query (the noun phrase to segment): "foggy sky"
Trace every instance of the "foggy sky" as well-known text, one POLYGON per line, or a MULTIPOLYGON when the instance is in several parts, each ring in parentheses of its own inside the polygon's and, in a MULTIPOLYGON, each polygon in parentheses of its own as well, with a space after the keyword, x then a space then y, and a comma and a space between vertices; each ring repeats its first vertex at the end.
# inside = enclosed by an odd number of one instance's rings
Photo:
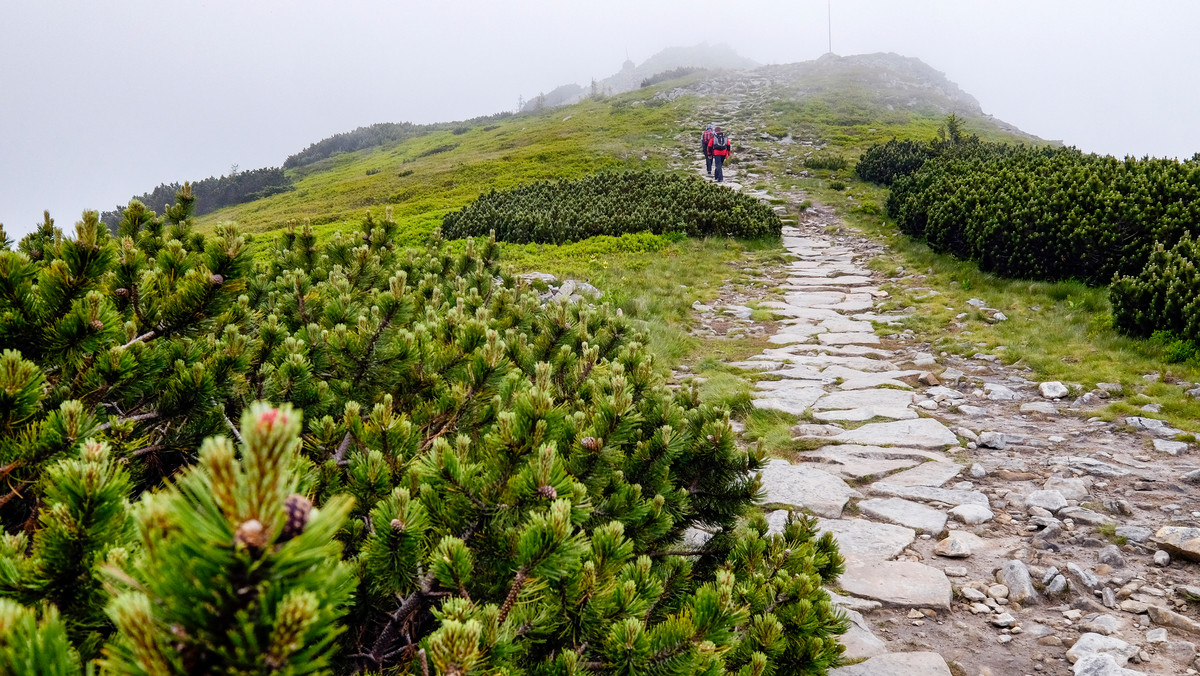
MULTIPOLYGON (((825 0, 610 0, 414 1, 408 0, 198 0, 187 3, 141 0, 101 3, 78 0, 3 0, 0 8, 0 221, 14 240, 33 229, 45 208, 68 233, 84 208, 107 210, 161 183, 226 174, 234 163, 245 169, 280 165, 286 156, 332 134, 377 122, 434 122, 460 119, 514 109, 519 97, 611 75, 627 55, 638 63, 665 47, 724 42, 761 63, 783 63, 813 59, 828 51, 825 0)), ((1034 134, 1102 153, 1189 157, 1200 150, 1200 89, 1195 67, 1200 64, 1200 3, 1185 0, 1145 2, 1014 0, 832 0, 833 52, 844 55, 888 50, 920 58, 976 97, 985 111, 1034 134)))

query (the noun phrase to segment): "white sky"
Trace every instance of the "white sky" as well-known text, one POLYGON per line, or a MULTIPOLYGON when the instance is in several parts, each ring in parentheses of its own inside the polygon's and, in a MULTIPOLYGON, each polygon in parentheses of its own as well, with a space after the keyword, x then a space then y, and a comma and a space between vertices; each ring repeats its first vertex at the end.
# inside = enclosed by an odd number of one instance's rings
MULTIPOLYGON (((759 62, 783 63, 816 58, 827 50, 825 0, 602 0, 443 0, 420 2, 409 0, 196 0, 184 3, 167 0, 0 0, 0 220, 14 239, 31 230, 45 208, 67 229, 85 208, 108 209, 161 183, 224 174, 235 162, 243 169, 280 165, 286 156, 332 134, 383 121, 432 122, 466 118, 514 108, 518 97, 613 74, 627 54, 638 63, 667 46, 725 42, 759 62)), ((841 55, 889 50, 923 59, 977 98, 986 111, 1033 134, 1103 153, 1189 157, 1200 150, 1200 38, 1200 3, 1193 1, 1021 0, 832 0, 833 50, 841 55)))

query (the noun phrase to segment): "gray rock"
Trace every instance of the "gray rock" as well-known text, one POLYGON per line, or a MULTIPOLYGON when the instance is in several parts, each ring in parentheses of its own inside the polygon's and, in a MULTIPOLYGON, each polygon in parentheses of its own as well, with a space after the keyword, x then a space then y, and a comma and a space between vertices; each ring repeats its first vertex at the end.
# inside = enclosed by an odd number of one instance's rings
POLYGON ((1108 477, 1112 478, 1124 476, 1129 473, 1127 471, 1105 462, 1082 456, 1056 456, 1047 459, 1046 464, 1051 465, 1064 465, 1070 468, 1095 476, 1108 477))
POLYGON ((969 542, 964 538, 956 536, 952 534, 937 543, 934 550, 935 555, 950 558, 965 558, 971 556, 971 548, 969 542))
POLYGON ((994 518, 993 512, 987 507, 976 504, 961 504, 949 510, 949 515, 956 520, 968 525, 976 525, 988 522, 994 518))
POLYGON ((1158 628, 1147 631, 1146 636, 1146 641, 1149 643, 1164 643, 1168 642, 1168 634, 1166 628, 1158 628))
POLYGON ((932 608, 949 610, 952 597, 952 589, 949 581, 941 570, 923 564, 905 561, 887 561, 868 563, 851 560, 847 564, 845 573, 839 577, 838 583, 844 591, 853 595, 880 601, 884 606, 910 608, 932 608))
POLYGON ((1178 640, 1176 641, 1168 641, 1165 647, 1165 654, 1170 658, 1179 662, 1188 663, 1192 661, 1196 655, 1196 647, 1195 643, 1187 641, 1178 640))
POLYGON ((1003 450, 1007 449, 1008 445, 1005 435, 1001 433, 992 431, 984 431, 979 436, 979 445, 986 448, 990 448, 998 450, 1003 450))
POLYGON ((1033 585, 1027 566, 1020 560, 1013 559, 1005 563, 996 574, 997 581, 1009 588, 1009 598, 1024 605, 1036 604, 1039 600, 1038 595, 1033 585))
POLYGON ((1120 620, 1111 615, 1105 614, 1101 614, 1090 619, 1080 625, 1080 631, 1098 633, 1107 636, 1116 632, 1120 627, 1120 620))
POLYGON ((987 470, 979 463, 973 463, 968 472, 973 479, 981 479, 987 477, 987 470))
POLYGON ((1159 550, 1154 553, 1153 560, 1154 564, 1159 567, 1165 567, 1169 566, 1171 559, 1170 555, 1167 551, 1159 550))
POLYGON ((939 487, 957 476, 961 473, 964 467, 954 462, 926 462, 912 468, 887 477, 887 483, 902 486, 918 486, 939 487))
POLYGON ((999 628, 1011 627, 1016 622, 1016 618, 1009 613, 1005 612, 990 619, 991 624, 999 628))
POLYGON ((1061 593, 1067 589, 1068 585, 1067 579, 1062 574, 1058 574, 1053 577, 1045 589, 1046 593, 1053 595, 1061 593))
POLYGON ((966 504, 973 504, 986 507, 989 503, 987 496, 979 491, 968 491, 919 486, 897 486, 881 480, 871 485, 868 490, 874 494, 905 498, 925 502, 936 502, 954 506, 966 504))
POLYGON ((969 574, 967 568, 963 566, 948 566, 944 568, 945 574, 949 577, 965 577, 969 574))
POLYGON ((1112 657, 1118 666, 1122 666, 1140 651, 1137 647, 1117 638, 1090 632, 1082 634, 1072 647, 1066 653, 1068 659, 1072 664, 1088 656, 1106 654, 1112 657))
MULTIPOLYGON (((595 299, 599 299, 603 298, 604 294, 600 289, 586 282, 576 282, 576 293, 595 299)), ((749 313, 746 313, 744 319, 749 319, 749 313)))
POLYGON ((947 518, 945 513, 918 503, 900 498, 862 500, 858 505, 860 512, 865 516, 932 534, 940 533, 945 527, 947 518))
POLYGON ((1116 525, 1118 522, 1113 518, 1082 507, 1066 507, 1058 512, 1057 516, 1064 519, 1070 518, 1079 523, 1093 525, 1116 525))
POLYGON ((1058 381, 1050 381, 1039 384, 1039 390, 1042 396, 1049 399, 1061 399, 1069 394, 1068 388, 1058 381))
POLYGON ((1067 571, 1070 576, 1081 587, 1090 591, 1100 588, 1100 581, 1092 571, 1083 568, 1072 562, 1067 563, 1067 571))
POLYGON ((904 420, 892 422, 870 423, 853 430, 848 430, 834 437, 834 441, 842 443, 884 446, 901 446, 938 449, 958 445, 958 438, 944 425, 931 417, 913 420, 904 420))
POLYGON ((874 635, 869 626, 859 612, 847 609, 842 609, 850 622, 848 632, 840 637, 840 641, 846 648, 842 655, 844 659, 850 660, 868 658, 887 653, 886 643, 874 635))
POLYGON ((995 401, 1010 401, 1017 400, 1021 398, 1018 393, 1004 385, 992 383, 985 383, 984 388, 985 394, 988 399, 995 401))
POLYGON ((1176 526, 1164 526, 1155 534, 1154 539, 1157 544, 1172 555, 1200 562, 1200 528, 1176 526))
POLYGON ((1137 526, 1117 526, 1115 530, 1115 535, 1119 537, 1123 537, 1132 542, 1143 542, 1150 538, 1152 531, 1148 528, 1137 526))
POLYGON ((959 594, 965 599, 972 602, 980 602, 984 601, 988 598, 987 595, 980 591, 971 587, 961 587, 959 590, 959 594))
POLYGON ((873 657, 858 664, 838 668, 830 671, 828 676, 951 676, 952 673, 945 661, 937 652, 911 652, 909 653, 890 653, 873 657))
POLYGON ((1059 409, 1053 403, 1044 401, 1023 403, 1019 408, 1019 412, 1024 414, 1056 415, 1060 413, 1059 409))
POLYGON ((1182 431, 1169 426, 1165 421, 1150 418, 1131 416, 1125 418, 1125 423, 1137 429, 1145 430, 1156 436, 1161 437, 1170 438, 1182 433, 1182 431))
POLYGON ((959 412, 970 417, 983 417, 989 414, 986 408, 968 405, 962 405, 958 407, 959 412))
POLYGON ((850 498, 860 498, 862 494, 850 487, 841 478, 814 468, 810 464, 794 465, 782 460, 775 459, 768 462, 761 471, 765 503, 808 509, 820 516, 837 519, 850 498))
POLYGON ((1188 617, 1157 605, 1150 604, 1147 609, 1150 618, 1155 624, 1163 626, 1175 628, 1195 634, 1200 634, 1200 623, 1188 617))
POLYGON ((1061 493, 1055 490, 1042 490, 1036 491, 1026 496, 1025 503, 1027 507, 1039 507, 1047 510, 1053 513, 1058 511, 1067 506, 1067 501, 1061 493))
POLYGON ((1090 654, 1075 661, 1072 672, 1074 676, 1146 676, 1145 672, 1126 669, 1121 666, 1124 662, 1107 653, 1090 654))
POLYGON ((1185 453, 1189 445, 1185 442, 1164 440, 1156 438, 1151 441, 1156 451, 1175 456, 1185 453))
POLYGON ((1048 491, 1057 491, 1067 500, 1085 501, 1089 495, 1089 490, 1087 484, 1083 479, 1075 478, 1065 478, 1054 476, 1047 479, 1042 488, 1048 491))
POLYGON ((1196 469, 1198 470, 1193 470, 1181 475, 1180 480, 1191 483, 1200 483, 1200 469, 1196 469))
POLYGON ((1124 568, 1126 563, 1119 549, 1116 545, 1110 544, 1102 548, 1098 553, 1098 559, 1099 563, 1106 564, 1113 568, 1124 568))
POLYGON ((840 553, 849 560, 853 559, 866 562, 887 560, 893 558, 914 542, 916 534, 911 528, 889 524, 877 523, 864 519, 818 519, 818 528, 821 533, 830 532, 837 539, 840 553))
POLYGON ((558 282, 558 278, 552 274, 539 272, 532 272, 519 275, 520 278, 527 281, 540 281, 547 284, 555 284, 558 282))

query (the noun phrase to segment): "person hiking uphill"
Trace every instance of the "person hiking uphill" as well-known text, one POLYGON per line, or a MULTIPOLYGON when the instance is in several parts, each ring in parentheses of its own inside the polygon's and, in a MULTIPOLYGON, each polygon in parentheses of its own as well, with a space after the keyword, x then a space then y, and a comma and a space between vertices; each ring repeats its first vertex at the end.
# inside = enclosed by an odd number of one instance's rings
POLYGON ((703 133, 701 143, 701 149, 705 159, 707 173, 711 176, 713 165, 713 155, 710 146, 715 135, 713 130, 713 126, 710 122, 706 127, 703 133))
POLYGON ((717 126, 715 129, 714 138, 709 146, 715 161, 715 179, 717 183, 723 183, 723 165, 730 153, 731 146, 721 127, 717 126))

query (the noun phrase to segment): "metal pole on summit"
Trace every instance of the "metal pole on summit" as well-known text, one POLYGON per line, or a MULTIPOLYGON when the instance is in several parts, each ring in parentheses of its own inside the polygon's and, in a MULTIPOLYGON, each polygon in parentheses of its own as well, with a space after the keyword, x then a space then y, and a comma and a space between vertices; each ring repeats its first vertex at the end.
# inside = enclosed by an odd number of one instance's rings
POLYGON ((828 52, 832 55, 832 35, 831 12, 831 0, 827 0, 827 16, 828 38, 828 52))

